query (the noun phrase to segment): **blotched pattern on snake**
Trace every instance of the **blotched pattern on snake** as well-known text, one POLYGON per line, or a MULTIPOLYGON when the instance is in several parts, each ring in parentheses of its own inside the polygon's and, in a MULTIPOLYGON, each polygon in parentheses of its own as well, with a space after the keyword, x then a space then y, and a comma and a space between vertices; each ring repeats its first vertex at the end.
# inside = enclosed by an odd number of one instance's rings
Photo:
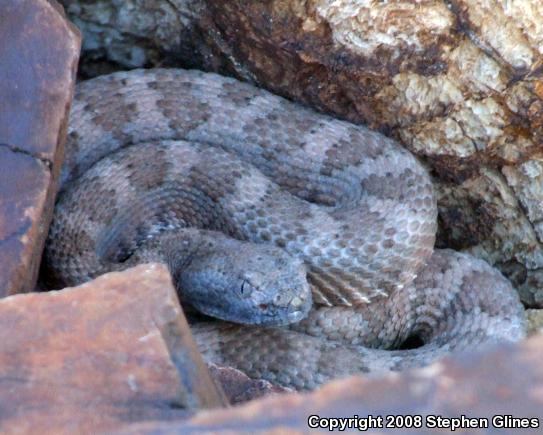
POLYGON ((524 336, 525 318, 518 296, 506 279, 483 261, 450 250, 433 251, 437 211, 430 178, 419 162, 391 139, 362 127, 328 117, 237 80, 203 72, 159 69, 116 73, 84 82, 78 88, 72 109, 60 193, 44 256, 43 273, 52 288, 78 284, 110 270, 122 270, 140 262, 157 261, 167 263, 182 301, 209 315, 228 320, 193 324, 194 337, 208 360, 237 367, 251 376, 300 389, 312 388, 332 378, 354 373, 401 369, 424 364, 451 350, 499 340, 518 340, 524 336), (390 351, 415 337, 424 344, 416 349, 390 351))

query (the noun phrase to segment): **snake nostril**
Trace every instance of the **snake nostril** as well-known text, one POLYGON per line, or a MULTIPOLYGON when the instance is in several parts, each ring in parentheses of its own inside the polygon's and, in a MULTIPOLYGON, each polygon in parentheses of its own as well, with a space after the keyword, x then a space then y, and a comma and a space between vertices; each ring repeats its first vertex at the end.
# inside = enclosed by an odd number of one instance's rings
POLYGON ((268 308, 268 304, 259 304, 259 308, 263 310, 267 310, 268 308))

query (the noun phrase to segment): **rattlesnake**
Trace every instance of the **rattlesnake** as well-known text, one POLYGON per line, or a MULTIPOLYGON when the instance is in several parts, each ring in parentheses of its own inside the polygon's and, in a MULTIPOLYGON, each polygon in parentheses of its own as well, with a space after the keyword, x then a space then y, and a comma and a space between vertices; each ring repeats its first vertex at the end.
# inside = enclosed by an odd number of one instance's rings
POLYGON ((77 284, 109 270, 121 270, 143 261, 161 261, 168 264, 182 301, 206 313, 226 320, 261 325, 252 326, 221 322, 197 322, 192 328, 204 356, 217 363, 233 365, 253 376, 301 389, 312 388, 329 379, 353 373, 400 369, 425 363, 454 349, 488 341, 521 339, 525 328, 524 311, 509 282, 482 260, 448 250, 433 252, 437 210, 430 178, 419 162, 393 140, 360 126, 331 118, 234 79, 197 71, 158 69, 115 73, 84 82, 78 87, 72 109, 59 197, 44 254, 43 275, 51 287, 77 284), (425 344, 417 349, 390 351, 365 347, 394 348, 415 336, 425 344))

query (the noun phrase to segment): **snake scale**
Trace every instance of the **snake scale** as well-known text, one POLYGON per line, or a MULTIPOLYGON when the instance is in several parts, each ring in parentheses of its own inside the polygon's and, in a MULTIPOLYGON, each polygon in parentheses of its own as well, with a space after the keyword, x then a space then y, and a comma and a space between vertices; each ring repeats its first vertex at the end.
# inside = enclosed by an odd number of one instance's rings
POLYGON ((419 162, 393 140, 363 127, 331 118, 247 84, 218 75, 196 71, 157 69, 115 73, 83 82, 78 87, 72 108, 60 192, 44 255, 44 275, 51 288, 74 285, 111 270, 121 270, 148 260, 167 263, 182 301, 220 320, 194 323, 193 334, 205 357, 213 362, 235 366, 251 376, 298 389, 311 389, 330 379, 359 372, 372 373, 423 365, 453 350, 501 340, 518 340, 524 336, 525 316, 517 295, 507 280, 483 261, 451 250, 433 250, 436 228, 437 207, 430 178, 419 162), (415 348, 395 350, 414 340, 422 344, 415 348))

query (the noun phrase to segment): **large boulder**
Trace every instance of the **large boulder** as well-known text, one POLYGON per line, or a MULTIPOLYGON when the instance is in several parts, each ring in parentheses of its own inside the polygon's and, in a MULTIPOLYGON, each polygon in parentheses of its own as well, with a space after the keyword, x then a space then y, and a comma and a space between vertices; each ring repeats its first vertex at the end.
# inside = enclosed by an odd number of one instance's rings
POLYGON ((0 224, 0 297, 34 289, 44 242, 52 215, 56 184, 62 158, 70 105, 72 99, 81 39, 79 32, 65 17, 60 6, 53 0, 3 0, 0 5, 0 224))
POLYGON ((120 430, 118 434, 265 433, 305 434, 310 431, 309 424, 323 424, 312 430, 329 431, 326 419, 351 418, 351 432, 362 430, 372 433, 409 434, 450 432, 452 427, 443 425, 461 423, 461 418, 484 420, 489 426, 479 430, 465 426, 457 428, 453 433, 515 433, 520 430, 528 434, 540 434, 543 421, 543 367, 540 363, 543 336, 539 335, 521 344, 497 346, 490 350, 456 355, 426 367, 399 374, 395 373, 382 378, 354 377, 332 382, 309 394, 292 394, 265 398, 231 409, 200 412, 186 421, 164 422, 151 422, 128 425, 120 430), (371 423, 367 416, 373 416, 373 426, 363 426, 371 423), (443 417, 439 424, 438 416, 443 417))
POLYGON ((0 433, 99 433, 119 427, 127 423, 152 419, 165 420, 184 417, 198 409, 223 406, 226 402, 214 383, 193 341, 166 267, 150 263, 122 272, 109 273, 81 286, 60 291, 9 296, 0 301, 0 433))

